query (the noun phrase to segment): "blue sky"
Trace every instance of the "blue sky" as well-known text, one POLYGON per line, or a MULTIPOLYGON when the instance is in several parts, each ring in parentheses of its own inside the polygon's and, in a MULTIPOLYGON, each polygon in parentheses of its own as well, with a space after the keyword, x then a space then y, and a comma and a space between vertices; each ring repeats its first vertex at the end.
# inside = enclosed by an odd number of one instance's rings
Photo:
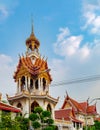
MULTIPOLYGON (((33 17, 34 31, 35 35, 39 40, 41 45, 40 48, 40 52, 42 56, 48 57, 48 64, 51 69, 52 79, 53 77, 53 83, 68 80, 89 76, 96 75, 100 75, 100 57, 99 59, 100 53, 100 1, 98 0, 83 0, 85 1, 77 0, 19 0, 15 1, 11 0, 0 0, 0 74, 0 89, 4 96, 6 93, 13 94, 16 89, 16 85, 12 77, 18 62, 18 55, 26 52, 25 40, 30 36, 31 30, 31 16, 33 17)), ((90 97, 90 99, 100 97, 100 82, 98 79, 97 81, 91 82, 86 83, 86 82, 78 84, 74 84, 59 86, 51 87, 51 94, 54 98, 60 96, 60 99, 58 107, 60 107, 67 90, 71 97, 79 101, 83 101, 90 97)), ((97 102, 98 109, 100 112, 100 101, 97 102)))

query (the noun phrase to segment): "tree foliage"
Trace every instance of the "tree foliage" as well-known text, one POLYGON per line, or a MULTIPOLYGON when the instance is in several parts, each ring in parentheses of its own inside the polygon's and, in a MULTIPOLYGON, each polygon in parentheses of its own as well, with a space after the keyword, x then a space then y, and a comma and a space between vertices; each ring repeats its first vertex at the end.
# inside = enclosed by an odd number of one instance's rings
POLYGON ((21 130, 28 130, 29 126, 29 119, 22 116, 19 116, 15 118, 16 122, 18 122, 21 130))
POLYGON ((19 116, 13 119, 11 119, 11 113, 9 112, 5 112, 7 113, 2 112, 0 124, 0 130, 28 130, 29 119, 25 118, 21 116, 19 116))
POLYGON ((32 124, 33 128, 35 128, 36 129, 41 127, 41 124, 37 121, 33 121, 32 124))
POLYGON ((51 112, 44 110, 40 107, 36 107, 34 110, 34 113, 31 113, 29 117, 29 118, 32 122, 32 125, 34 129, 41 128, 44 130, 54 130, 54 126, 53 125, 54 121, 51 117, 51 112))
POLYGON ((55 130, 55 126, 53 125, 54 121, 51 116, 51 112, 44 110, 40 107, 36 107, 33 114, 32 112, 29 116, 29 118, 25 118, 25 116, 19 116, 15 117, 17 118, 11 119, 11 114, 10 112, 6 112, 2 113, 1 118, 2 116, 0 123, 0 130, 28 130, 29 126, 29 120, 31 121, 31 125, 32 125, 34 129, 38 129, 39 128, 43 130, 55 130))
MULTIPOLYGON (((95 121, 94 125, 92 126, 87 126, 87 130, 100 130, 100 121, 95 121)), ((86 127, 84 127, 84 130, 86 130, 86 127)))
POLYGON ((96 130, 100 130, 100 121, 95 121, 95 124, 94 125, 96 130))

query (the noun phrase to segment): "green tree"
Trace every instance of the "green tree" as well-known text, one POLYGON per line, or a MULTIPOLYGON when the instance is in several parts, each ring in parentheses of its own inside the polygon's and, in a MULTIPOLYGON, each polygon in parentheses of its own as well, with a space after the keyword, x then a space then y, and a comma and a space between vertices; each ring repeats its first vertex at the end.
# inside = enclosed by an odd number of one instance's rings
MULTIPOLYGON (((100 121, 95 121, 94 125, 92 126, 87 126, 87 130, 100 130, 100 121)), ((84 130, 86 130, 86 127, 84 127, 84 130)))
POLYGON ((100 130, 100 121, 95 121, 95 124, 94 125, 96 130, 100 130))
POLYGON ((28 130, 29 119, 27 118, 22 117, 24 116, 19 116, 13 119, 11 119, 11 113, 9 112, 2 112, 0 124, 0 130, 28 130))
POLYGON ((25 116, 17 116, 15 119, 15 121, 19 123, 19 126, 21 130, 28 130, 29 126, 29 119, 24 117, 25 116))
POLYGON ((19 123, 14 120, 11 119, 11 113, 9 112, 5 112, 3 111, 1 116, 0 129, 1 130, 21 130, 19 126, 19 123))
POLYGON ((32 112, 29 116, 29 118, 32 122, 32 125, 34 129, 36 129, 40 128, 44 130, 54 130, 55 129, 53 124, 54 122, 54 121, 51 117, 51 112, 44 110, 40 107, 35 107, 34 112, 33 114, 32 112))

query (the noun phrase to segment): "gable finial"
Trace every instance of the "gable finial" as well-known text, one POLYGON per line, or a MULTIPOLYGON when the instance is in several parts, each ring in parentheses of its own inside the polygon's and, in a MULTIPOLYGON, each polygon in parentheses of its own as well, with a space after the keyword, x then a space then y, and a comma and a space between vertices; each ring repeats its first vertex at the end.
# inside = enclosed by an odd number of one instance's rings
POLYGON ((68 97, 68 91, 66 89, 66 94, 68 97))
POLYGON ((68 91, 66 89, 66 99, 69 99, 68 91))
POLYGON ((88 103, 89 103, 90 97, 88 97, 87 102, 88 103))

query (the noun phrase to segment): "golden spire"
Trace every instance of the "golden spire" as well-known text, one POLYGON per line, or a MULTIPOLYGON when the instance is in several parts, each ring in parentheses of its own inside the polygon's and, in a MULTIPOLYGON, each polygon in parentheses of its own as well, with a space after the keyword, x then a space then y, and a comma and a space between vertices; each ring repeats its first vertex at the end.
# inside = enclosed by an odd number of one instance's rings
POLYGON ((27 41, 26 42, 27 50, 31 49, 29 50, 33 51, 37 49, 38 51, 38 49, 40 45, 40 44, 37 38, 35 37, 34 32, 33 22, 33 18, 31 14, 31 33, 29 38, 25 40, 27 41))
POLYGON ((31 34, 34 34, 33 22, 33 16, 31 14, 31 18, 32 30, 31 34))

